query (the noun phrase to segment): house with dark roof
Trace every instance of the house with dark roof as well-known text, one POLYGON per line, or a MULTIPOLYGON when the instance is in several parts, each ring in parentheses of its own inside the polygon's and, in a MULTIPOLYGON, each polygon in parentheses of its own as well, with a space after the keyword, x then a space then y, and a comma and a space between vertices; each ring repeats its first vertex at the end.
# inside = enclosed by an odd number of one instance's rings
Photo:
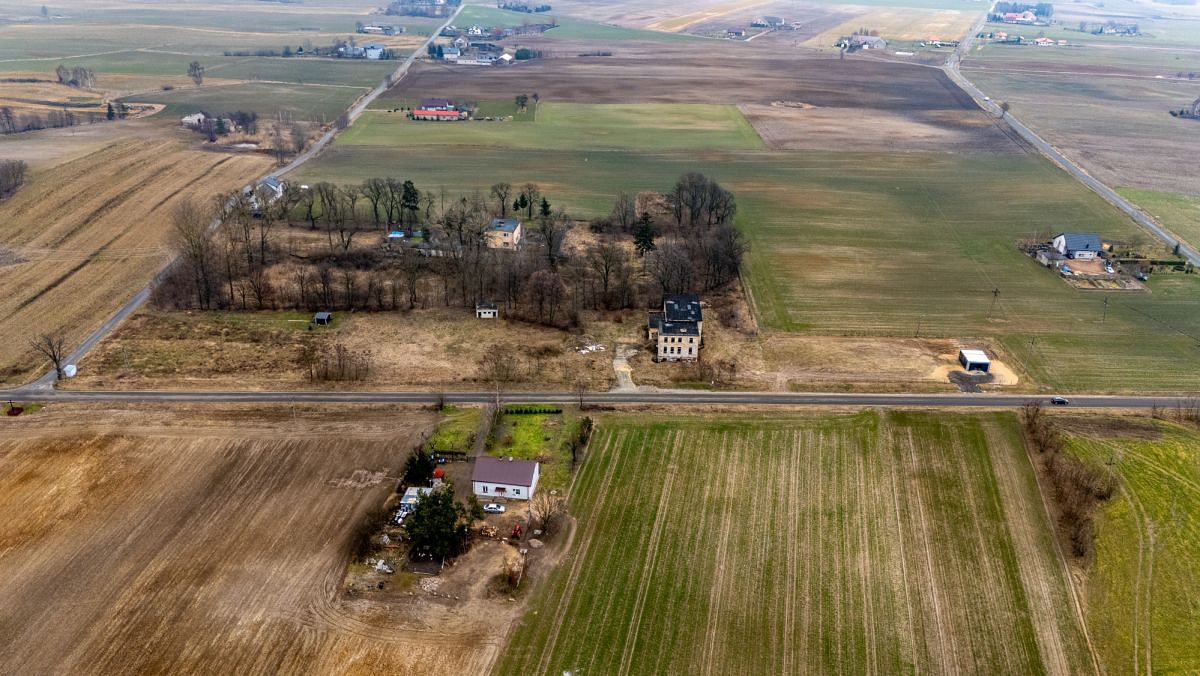
POLYGON ((656 361, 692 361, 698 358, 699 350, 702 345, 702 331, 703 323, 701 303, 698 296, 691 294, 672 294, 665 297, 662 311, 653 311, 648 314, 647 327, 648 338, 656 344, 656 361))
POLYGON ((1054 249, 1067 258, 1078 260, 1091 260, 1099 256, 1103 249, 1101 239, 1094 233, 1069 233, 1065 232, 1055 236, 1052 242, 1054 249))
POLYGON ((516 250, 523 240, 523 229, 522 222, 518 219, 498 219, 493 220, 485 231, 485 241, 488 248, 516 250))
POLYGON ((481 456, 476 459, 472 475, 472 489, 474 494, 482 498, 504 498, 528 500, 532 498, 535 492, 540 473, 539 463, 533 461, 481 456))

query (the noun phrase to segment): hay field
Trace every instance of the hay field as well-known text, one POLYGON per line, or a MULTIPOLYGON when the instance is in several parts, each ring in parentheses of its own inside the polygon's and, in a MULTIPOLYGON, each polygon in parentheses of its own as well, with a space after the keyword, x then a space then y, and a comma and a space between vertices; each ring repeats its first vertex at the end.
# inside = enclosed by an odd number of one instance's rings
POLYGON ((891 42, 911 41, 928 39, 957 40, 964 36, 978 15, 980 7, 969 10, 949 9, 916 9, 907 8, 873 8, 867 9, 853 18, 806 41, 806 45, 817 48, 831 48, 835 41, 863 27, 878 31, 880 36, 891 42))
POLYGON ((753 150, 766 148, 761 139, 735 106, 695 104, 586 104, 549 102, 538 105, 532 125, 512 122, 474 120, 452 123, 414 121, 399 113, 373 111, 357 122, 338 140, 341 145, 408 146, 438 144, 555 150, 753 150))
POLYGON ((1200 618, 1196 611, 1195 587, 1200 574, 1200 436, 1196 429, 1158 421, 1109 429, 1090 418, 1072 423, 1069 448, 1080 456, 1115 470, 1121 478, 1119 495, 1104 508, 1097 524, 1098 536, 1096 558, 1085 579, 1087 623, 1096 646, 1112 673, 1194 673, 1200 670, 1200 648, 1195 639, 1200 633, 1200 618))
POLYGON ((267 170, 267 158, 187 150, 181 142, 152 135, 137 139, 122 140, 63 164, 34 170, 27 185, 0 206, 0 246, 6 254, 0 276, 0 339, 8 348, 0 359, 0 384, 18 384, 42 364, 29 347, 28 340, 42 332, 62 332, 73 346, 151 279, 170 258, 166 246, 171 208, 186 196, 206 201, 219 192, 236 189, 267 170))
POLYGON ((601 423, 570 495, 579 526, 569 558, 530 599, 531 605, 500 660, 496 673, 873 673, 922 672, 1078 674, 1095 671, 1014 417, 863 413, 851 416, 745 418, 722 421, 681 419, 653 423, 606 417, 601 423))
MULTIPOLYGON (((433 427, 433 414, 395 409, 147 408, 112 410, 53 406, 27 418, 0 421, 0 506, 7 516, 0 527, 0 659, 12 673, 306 673, 329 674, 421 673, 444 674, 481 673, 494 653, 503 621, 484 626, 478 606, 473 616, 449 610, 428 615, 424 627, 410 608, 415 601, 389 608, 345 598, 341 588, 351 529, 392 490, 402 455, 433 427)), ((503 617, 503 607, 486 610, 489 617, 503 617)))

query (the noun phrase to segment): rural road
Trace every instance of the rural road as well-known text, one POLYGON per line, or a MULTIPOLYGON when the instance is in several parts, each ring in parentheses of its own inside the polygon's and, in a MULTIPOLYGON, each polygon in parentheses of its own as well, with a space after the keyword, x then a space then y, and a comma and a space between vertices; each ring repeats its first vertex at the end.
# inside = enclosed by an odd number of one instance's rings
POLYGON ((990 113, 1004 117, 1011 128, 1026 141, 1054 163, 1068 172, 1087 187, 1127 215, 1133 220, 1172 247, 1178 244, 1181 255, 1194 265, 1200 266, 1200 253, 1154 221, 1151 217, 1103 183, 1092 176, 1019 120, 1003 112, 999 105, 978 88, 960 72, 961 60, 969 51, 977 36, 983 30, 989 10, 981 16, 948 59, 943 69, 949 78, 972 97, 981 108, 990 113))
MULTIPOLYGON (((99 326, 71 351, 63 363, 76 364, 123 321, 148 300, 154 287, 158 284, 175 263, 173 259, 155 277, 152 281, 126 302, 108 319, 99 326)), ((429 39, 411 53, 388 78, 355 102, 346 112, 351 123, 359 117, 373 101, 404 78, 416 59, 426 52, 428 45, 434 41, 444 28, 453 22, 466 5, 461 6, 440 26, 431 32, 429 39)), ((295 158, 288 164, 263 177, 278 177, 294 170, 313 158, 331 142, 341 130, 336 125, 319 139, 305 152, 295 158)), ((29 385, 26 389, 39 392, 53 391, 57 373, 52 369, 29 385)), ((214 232, 221 223, 217 219, 209 228, 214 232)))
MULTIPOLYGON (((819 407, 834 406, 896 408, 1016 408, 1034 399, 1049 403, 1046 395, 994 394, 949 394, 737 392, 720 392, 681 390, 661 390, 654 392, 628 391, 591 392, 583 394, 583 402, 593 405, 689 405, 819 407)), ((0 392, 0 400, 54 402, 99 403, 334 404, 431 404, 439 402, 465 404, 487 404, 495 401, 495 392, 431 392, 197 391, 69 391, 26 388, 0 392)), ((1183 397, 1172 397, 1079 395, 1070 397, 1070 408, 1119 408, 1124 409, 1171 408, 1190 403, 1183 397)), ((508 403, 553 403, 568 404, 580 401, 578 392, 505 392, 504 401, 508 403)))

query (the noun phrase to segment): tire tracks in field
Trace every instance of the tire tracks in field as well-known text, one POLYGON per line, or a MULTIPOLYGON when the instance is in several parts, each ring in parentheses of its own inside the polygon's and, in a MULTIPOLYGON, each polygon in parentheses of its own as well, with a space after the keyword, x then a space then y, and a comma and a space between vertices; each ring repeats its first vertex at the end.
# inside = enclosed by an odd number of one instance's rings
POLYGON ((785 507, 787 554, 785 558, 786 592, 784 596, 783 628, 782 673, 788 674, 793 673, 794 645, 796 626, 796 594, 798 587, 797 549, 799 545, 798 530, 800 485, 800 474, 797 470, 801 465, 801 447, 798 430, 794 430, 784 438, 791 441, 790 461, 787 467, 789 476, 787 501, 785 507))
POLYGON ((658 554, 658 546, 662 535, 663 525, 670 508, 670 500, 677 471, 676 461, 683 434, 678 430, 674 430, 670 455, 667 461, 666 475, 663 481, 663 487, 651 532, 648 545, 647 556, 642 568, 637 592, 618 673, 623 674, 630 673, 643 611, 658 554))
POLYGON ((928 519, 925 513, 925 498, 915 471, 918 464, 915 451, 916 441, 913 435, 913 429, 910 427, 906 429, 908 455, 912 465, 914 476, 911 486, 917 514, 923 548, 925 576, 929 589, 929 594, 933 609, 938 648, 941 658, 942 672, 959 672, 955 656, 953 660, 947 654, 946 647, 951 644, 946 627, 941 606, 940 591, 934 569, 928 519), (955 662, 952 669, 951 661, 955 662))
MULTIPOLYGON (((1012 443, 1002 437, 1001 432, 994 424, 987 424, 985 431, 988 447, 993 450, 988 456, 997 485, 1003 518, 1014 549, 1020 581, 1024 589, 1029 609, 1030 619, 1044 667, 1049 674, 1072 674, 1073 670, 1059 629, 1055 607, 1055 596, 1050 573, 1056 570, 1064 592, 1070 594, 1070 577, 1063 575, 1038 547, 1036 534, 1041 530, 1030 510, 1034 509, 1031 498, 1022 490, 1021 479, 1013 462, 1007 457, 999 457, 998 450, 1013 447, 1012 443)), ((1073 612, 1072 616, 1078 624, 1084 620, 1073 612)), ((1050 527, 1049 521, 1038 518, 1050 527)))
MULTIPOLYGON (((210 166, 199 175, 188 180, 187 183, 197 183, 209 177, 218 169, 234 159, 233 154, 218 161, 210 166)), ((148 215, 153 213, 177 196, 177 191, 170 191, 169 193, 153 205, 147 212, 148 215)))
POLYGON ((852 446, 856 455, 856 479, 859 514, 858 522, 859 540, 858 573, 862 593, 863 613, 862 617, 866 650, 865 659, 865 673, 874 674, 877 670, 876 620, 873 600, 871 596, 872 578, 870 571, 872 559, 869 529, 873 519, 862 518, 863 511, 874 512, 867 508, 874 504, 868 502, 866 485, 868 477, 865 467, 863 454, 870 451, 866 448, 852 446))
MULTIPOLYGON (((720 633, 719 629, 730 539, 733 529, 733 515, 726 509, 721 525, 716 554, 716 566, 710 593, 710 602, 706 622, 706 630, 701 662, 701 673, 706 676, 713 673, 717 640, 720 633)), ((737 435, 733 454, 727 468, 721 497, 727 500, 731 492, 730 487, 738 485, 746 459, 742 458, 744 435, 737 435)), ((728 439, 728 431, 724 439, 728 439)))
POLYGON ((913 653, 915 666, 918 643, 915 628, 915 622, 918 612, 913 608, 912 593, 909 583, 910 578, 905 543, 905 528, 900 503, 898 483, 899 471, 903 469, 903 465, 897 465, 895 456, 891 455, 892 462, 889 473, 899 555, 902 585, 907 616, 907 623, 909 645, 913 653))
MULTIPOLYGON (((614 447, 619 450, 628 433, 623 431, 618 435, 609 435, 601 457, 611 456, 610 463, 597 490, 597 500, 590 510, 588 522, 581 537, 580 549, 575 553, 567 579, 564 584, 564 593, 559 602, 539 664, 537 673, 548 673, 555 648, 580 576, 587 558, 599 520, 599 515, 610 494, 609 488, 621 459, 620 453, 613 451, 614 447), (614 441, 622 442, 614 445, 614 441)), ((639 456, 644 452, 650 435, 644 434, 639 452, 639 456)))
POLYGON ((1143 505, 1133 489, 1126 484, 1123 489, 1135 511, 1138 531, 1138 553, 1134 589, 1134 611, 1131 615, 1133 644, 1132 648, 1133 673, 1137 674, 1143 670, 1140 663, 1141 653, 1144 648, 1144 673, 1153 674, 1152 643, 1152 602, 1154 551, 1155 542, 1154 525, 1148 516, 1143 505))

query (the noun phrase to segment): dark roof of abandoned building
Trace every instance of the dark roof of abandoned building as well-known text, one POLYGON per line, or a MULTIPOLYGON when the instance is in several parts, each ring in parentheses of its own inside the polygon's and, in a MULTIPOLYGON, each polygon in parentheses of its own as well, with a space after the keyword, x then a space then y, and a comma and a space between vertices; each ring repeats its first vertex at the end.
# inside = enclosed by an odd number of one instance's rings
POLYGON ((702 320, 702 314, 699 297, 693 294, 675 294, 664 297, 664 314, 667 322, 698 322, 702 320))
POLYGON ((697 323, 690 321, 679 322, 663 321, 659 330, 661 334, 667 336, 699 336, 699 328, 697 323))
POLYGON ((1098 252, 1102 250, 1102 246, 1100 238, 1096 235, 1091 233, 1060 233, 1065 240, 1065 248, 1069 251, 1094 251, 1098 252))
POLYGON ((482 456, 476 459, 475 465, 472 475, 472 481, 479 482, 523 486, 527 487, 533 484, 534 473, 538 465, 535 461, 504 459, 482 456))
POLYGON ((476 305, 477 310, 497 310, 497 304, 493 302, 481 302, 476 305))
POLYGON ((647 327, 651 329, 660 329, 663 321, 663 313, 652 311, 648 313, 647 327))
POLYGON ((489 231, 510 232, 514 232, 521 224, 520 220, 514 219, 494 219, 489 226, 489 231))

